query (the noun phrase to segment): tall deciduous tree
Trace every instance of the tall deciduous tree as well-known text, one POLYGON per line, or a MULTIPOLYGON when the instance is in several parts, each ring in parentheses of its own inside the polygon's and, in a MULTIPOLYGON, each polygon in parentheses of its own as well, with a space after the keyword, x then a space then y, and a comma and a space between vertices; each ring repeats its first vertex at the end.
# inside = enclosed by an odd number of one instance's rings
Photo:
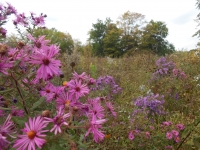
POLYGON ((117 21, 117 27, 123 30, 122 36, 122 40, 121 45, 124 52, 131 51, 129 50, 134 50, 138 49, 138 45, 141 37, 141 32, 146 23, 145 16, 139 13, 127 11, 128 12, 126 12, 120 16, 119 17, 117 21))
POLYGON ((51 44, 55 44, 60 46, 61 52, 61 53, 68 52, 66 53, 71 54, 74 48, 74 42, 70 34, 68 33, 66 33, 59 31, 54 28, 50 29, 35 29, 33 35, 36 37, 43 35, 45 35, 45 38, 50 40, 51 42, 51 44))
POLYGON ((142 49, 150 50, 155 53, 159 55, 165 55, 165 54, 174 52, 175 50, 174 46, 167 41, 166 38, 168 34, 168 29, 165 23, 160 21, 155 21, 151 20, 146 26, 143 31, 140 43, 141 41, 139 48, 142 49))
POLYGON ((89 32, 89 40, 92 46, 93 54, 93 55, 98 56, 104 56, 104 45, 103 40, 105 36, 108 24, 112 21, 111 20, 110 18, 106 18, 106 19, 103 23, 103 21, 98 19, 96 24, 93 24, 92 27, 93 27, 89 32))
POLYGON ((116 24, 112 24, 114 23, 110 24, 109 23, 106 34, 103 40, 104 44, 104 52, 106 56, 113 57, 118 57, 123 55, 123 51, 121 47, 121 41, 122 33, 123 31, 121 29, 117 28, 116 24))
MULTIPOLYGON (((197 23, 198 28, 200 25, 200 13, 199 13, 196 18, 195 20, 197 23)), ((196 36, 199 38, 200 38, 200 29, 198 30, 197 30, 195 34, 194 33, 193 37, 196 36)), ((195 0, 197 1, 196 4, 197 9, 199 9, 200 11, 200 1, 199 0, 195 0)))

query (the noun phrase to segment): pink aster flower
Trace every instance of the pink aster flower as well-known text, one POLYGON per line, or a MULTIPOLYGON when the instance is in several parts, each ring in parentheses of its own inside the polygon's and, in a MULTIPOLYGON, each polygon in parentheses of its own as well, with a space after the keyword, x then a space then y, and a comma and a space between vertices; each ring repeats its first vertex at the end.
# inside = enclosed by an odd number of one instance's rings
POLYGON ((150 139, 151 137, 150 132, 145 132, 145 135, 147 139, 150 139))
POLYGON ((7 72, 9 68, 11 68, 13 66, 13 62, 9 61, 7 58, 3 57, 0 58, 1 59, 0 62, 0 72, 1 72, 6 75, 8 75, 8 72, 7 72))
POLYGON ((44 18, 45 17, 41 15, 38 17, 32 17, 33 21, 33 24, 36 26, 43 26, 45 23, 44 18))
POLYGON ((166 148, 164 149, 171 150, 173 149, 173 147, 169 145, 164 147, 166 148))
POLYGON ((16 109, 16 107, 14 106, 10 107, 12 108, 11 113, 12 116, 16 116, 23 117, 24 115, 24 111, 20 109, 16 109))
POLYGON ((98 143, 103 140, 105 136, 102 132, 103 131, 101 131, 98 129, 103 127, 101 126, 105 121, 106 123, 106 119, 102 119, 98 120, 97 119, 95 115, 93 115, 91 119, 88 120, 90 120, 90 124, 89 125, 88 130, 85 135, 86 136, 88 136, 90 132, 91 133, 92 133, 94 137, 94 141, 97 143, 98 143))
POLYGON ((0 32, 4 38, 6 36, 7 30, 3 28, 0 28, 0 32))
POLYGON ((75 106, 76 106, 76 104, 77 100, 75 99, 74 98, 74 97, 67 92, 67 93, 63 91, 63 92, 59 94, 57 99, 56 100, 56 107, 59 108, 61 107, 62 109, 68 107, 69 108, 75 106))
POLYGON ((175 130, 172 130, 171 132, 175 137, 179 135, 179 132, 175 130))
POLYGON ((45 36, 40 36, 40 37, 36 39, 30 34, 26 36, 29 37, 27 38, 34 42, 35 47, 39 48, 44 47, 48 46, 47 45, 50 41, 49 40, 45 40, 45 36))
POLYGON ((55 95, 54 90, 55 92, 55 88, 53 84, 49 82, 47 82, 46 86, 40 90, 40 95, 44 97, 45 97, 47 102, 51 102, 55 95))
POLYGON ((174 139, 174 140, 176 143, 180 142, 180 137, 179 136, 175 136, 174 139))
POLYGON ((4 116, 4 111, 2 110, 0 110, 0 117, 3 116, 4 116))
POLYGON ((131 141, 132 139, 133 141, 134 137, 133 131, 130 131, 128 137, 131 141))
POLYGON ((68 126, 68 124, 65 120, 71 115, 69 113, 65 114, 63 109, 61 108, 60 107, 57 111, 57 115, 53 118, 45 118, 46 121, 44 122, 52 122, 54 125, 54 127, 49 131, 52 132, 54 131, 55 136, 58 132, 61 133, 61 126, 63 125, 68 126))
POLYGON ((176 128, 180 130, 184 130, 185 126, 182 124, 176 124, 176 128))
POLYGON ((15 8, 16 7, 13 7, 10 3, 6 2, 8 6, 7 7, 7 12, 6 13, 10 15, 11 14, 13 13, 14 14, 18 13, 17 12, 15 8))
POLYGON ((16 25, 20 24, 24 26, 25 27, 28 25, 27 18, 26 18, 24 13, 20 14, 18 14, 16 15, 16 19, 14 21, 13 19, 13 24, 16 25))
POLYGON ((23 135, 19 135, 19 139, 16 140, 14 145, 13 148, 16 148, 18 150, 35 150, 36 148, 36 146, 41 149, 44 143, 46 142, 44 138, 46 135, 42 133, 49 131, 44 129, 47 125, 47 123, 45 123, 42 117, 38 116, 39 117, 34 117, 33 119, 29 118, 29 123, 25 123, 25 128, 22 130, 24 134, 23 135))
POLYGON ((86 84, 82 84, 82 81, 80 80, 71 80, 69 83, 68 81, 69 91, 73 96, 74 94, 77 99, 83 96, 84 96, 89 93, 89 89, 87 85, 86 84))
POLYGON ((172 139, 173 138, 173 134, 171 132, 167 132, 166 135, 167 140, 168 139, 172 139))
POLYGON ((88 100, 89 107, 89 111, 88 111, 91 115, 95 115, 97 118, 102 119, 104 116, 104 109, 101 105, 100 100, 100 98, 94 98, 96 99, 92 99, 88 100))
POLYGON ((53 58, 54 56, 58 54, 59 50, 58 46, 52 45, 50 47, 46 47, 42 50, 34 51, 36 52, 32 54, 30 61, 30 63, 35 64, 41 65, 37 71, 37 76, 35 76, 39 79, 42 79, 47 80, 51 77, 55 76, 53 75, 59 76, 61 71, 60 68, 61 64, 60 60, 57 60, 53 58))
POLYGON ((114 112, 114 108, 111 102, 106 102, 106 106, 107 106, 109 113, 110 111, 115 118, 117 115, 115 111, 114 112))
POLYGON ((81 80, 84 81, 88 79, 88 75, 84 72, 81 74, 80 75, 75 72, 71 74, 73 74, 73 79, 77 80, 81 80))
POLYGON ((7 148, 10 143, 7 139, 8 136, 14 138, 11 134, 15 133, 13 129, 14 129, 14 124, 11 120, 11 115, 8 115, 7 119, 6 120, 3 125, 0 125, 0 150, 1 148, 3 149, 7 149, 7 148))

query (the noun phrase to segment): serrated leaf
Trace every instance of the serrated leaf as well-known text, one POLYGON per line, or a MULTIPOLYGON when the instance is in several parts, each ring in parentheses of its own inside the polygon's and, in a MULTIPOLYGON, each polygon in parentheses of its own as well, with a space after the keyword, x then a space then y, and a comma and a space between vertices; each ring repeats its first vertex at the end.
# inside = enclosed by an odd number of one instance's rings
POLYGON ((39 106, 44 102, 45 102, 45 97, 41 97, 37 102, 35 102, 30 110, 34 110, 35 109, 39 106))

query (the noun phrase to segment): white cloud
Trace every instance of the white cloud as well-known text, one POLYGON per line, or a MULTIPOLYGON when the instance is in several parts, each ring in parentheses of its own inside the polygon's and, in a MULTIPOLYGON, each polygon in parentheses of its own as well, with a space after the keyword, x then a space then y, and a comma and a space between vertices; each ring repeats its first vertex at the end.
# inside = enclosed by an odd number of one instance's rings
MULTIPOLYGON (((10 2, 19 12, 23 12, 27 13, 31 11, 35 12, 36 14, 43 13, 47 14, 47 18, 46 23, 47 27, 54 27, 59 30, 65 32, 69 32, 73 38, 80 39, 84 44, 88 38, 87 33, 92 27, 92 23, 96 23, 97 19, 105 20, 108 16, 114 21, 122 14, 127 11, 136 12, 145 15, 148 21, 152 19, 156 21, 162 21, 166 23, 169 31, 168 41, 174 44, 177 49, 186 48, 190 49, 195 48, 196 43, 199 42, 197 38, 191 37, 196 31, 196 24, 193 19, 195 19, 199 11, 195 8, 196 0, 83 0, 45 0, 11 0, 7 0, 7 2, 10 2), (183 23, 180 22, 183 21, 183 23)), ((9 25, 7 29, 11 30, 11 25, 9 25)))

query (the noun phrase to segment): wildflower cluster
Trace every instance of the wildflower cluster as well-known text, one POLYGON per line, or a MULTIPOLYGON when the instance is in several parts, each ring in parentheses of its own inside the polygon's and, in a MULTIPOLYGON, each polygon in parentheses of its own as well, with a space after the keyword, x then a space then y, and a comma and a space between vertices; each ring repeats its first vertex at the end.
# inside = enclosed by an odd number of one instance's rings
POLYGON ((157 95, 153 94, 152 95, 148 95, 144 97, 140 97, 138 98, 134 101, 134 105, 138 107, 140 109, 138 110, 147 111, 145 112, 149 115, 147 116, 157 115, 161 115, 165 113, 164 110, 164 109, 163 105, 165 101, 164 102, 164 97, 163 95, 155 94, 157 95))
MULTIPOLYGON (((186 127, 182 124, 181 123, 174 125, 173 124, 171 121, 164 121, 166 122, 162 122, 161 127, 165 132, 166 139, 170 140, 169 144, 171 141, 172 145, 174 140, 175 143, 179 143, 181 140, 181 133, 185 128, 186 127)), ((167 145, 166 148, 166 149, 170 147, 172 148, 172 146, 171 145, 167 145)))
POLYGON ((103 91, 109 91, 108 95, 106 96, 110 99, 112 99, 113 94, 121 93, 122 89, 116 84, 113 78, 114 77, 108 76, 102 76, 104 77, 100 77, 96 80, 95 84, 96 82, 96 87, 92 87, 91 90, 94 91, 98 90, 103 91))
POLYGON ((179 79, 185 79, 186 77, 186 75, 184 71, 181 71, 181 69, 178 69, 174 68, 173 71, 173 75, 179 79))
POLYGON ((5 6, 2 4, 0 4, 0 39, 2 36, 2 38, 6 37, 7 30, 1 26, 3 25, 7 22, 8 16, 12 14, 16 14, 17 12, 15 8, 9 3, 7 3, 7 6, 5 6))
POLYGON ((155 71, 152 75, 152 79, 155 80, 159 79, 159 78, 164 76, 170 74, 175 67, 175 64, 172 62, 167 62, 166 58, 164 57, 162 57, 158 59, 156 63, 157 68, 156 73, 155 71))
MULTIPOLYGON (((62 85, 56 84, 54 78, 58 77, 61 81, 63 74, 60 68, 62 65, 60 60, 58 59, 60 50, 59 47, 53 44, 43 36, 36 38, 31 35, 31 28, 30 31, 25 38, 29 42, 21 41, 14 49, 0 42, 0 77, 6 79, 0 81, 1 92, 0 99, 0 116, 7 119, 0 126, 0 149, 14 148, 18 150, 33 149, 42 149, 45 145, 49 150, 54 143, 44 144, 47 143, 58 135, 62 137, 66 140, 66 136, 72 148, 76 148, 76 144, 68 137, 74 136, 79 137, 81 133, 86 138, 91 133, 95 142, 101 142, 105 137, 102 125, 107 121, 110 114, 117 116, 113 105, 108 99, 101 97, 91 97, 90 95, 92 87, 95 83, 99 87, 94 90, 102 90, 107 85, 109 85, 113 93, 117 93, 122 90, 115 82, 111 76, 102 77, 102 79, 95 80, 84 72, 80 74, 73 72, 72 77, 70 81, 64 81, 62 85), (79 129, 77 136, 75 131, 73 136, 67 132, 70 130, 79 129), (80 130, 81 129, 86 130, 86 133, 81 131, 80 130), (24 123, 25 127, 21 130, 24 123), (15 117, 20 118, 22 119, 15 119, 15 117), (27 118, 29 122, 25 122, 27 118)), ((34 26, 43 26, 46 15, 41 14, 41 16, 37 17, 32 12, 30 18, 25 17, 24 13, 18 14, 14 8, 9 3, 7 8, 0 5, 1 12, 0 17, 4 14, 9 14, 13 13, 17 16, 14 22, 14 26, 21 25, 30 29, 30 23, 34 26)), ((65 140, 65 144, 60 148, 68 146, 65 140)))

